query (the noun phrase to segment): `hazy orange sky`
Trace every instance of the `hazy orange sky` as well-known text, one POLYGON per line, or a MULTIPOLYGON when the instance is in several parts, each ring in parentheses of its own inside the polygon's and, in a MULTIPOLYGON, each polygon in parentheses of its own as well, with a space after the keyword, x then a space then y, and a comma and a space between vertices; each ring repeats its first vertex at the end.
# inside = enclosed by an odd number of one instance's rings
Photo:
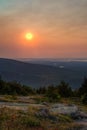
POLYGON ((0 0, 0 57, 15 58, 69 58, 87 58, 87 0, 0 0), (34 36, 32 40, 30 41, 29 41, 25 39, 25 35, 27 32, 31 32, 34 36))

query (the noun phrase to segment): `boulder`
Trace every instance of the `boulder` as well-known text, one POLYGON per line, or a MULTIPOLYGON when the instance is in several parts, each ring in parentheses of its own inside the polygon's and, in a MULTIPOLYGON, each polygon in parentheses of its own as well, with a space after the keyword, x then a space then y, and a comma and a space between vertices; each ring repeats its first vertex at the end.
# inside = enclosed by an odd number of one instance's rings
POLYGON ((50 108, 50 112, 57 114, 68 114, 69 115, 73 113, 77 113, 78 111, 78 107, 75 105, 68 105, 60 104, 56 104, 54 105, 50 108))

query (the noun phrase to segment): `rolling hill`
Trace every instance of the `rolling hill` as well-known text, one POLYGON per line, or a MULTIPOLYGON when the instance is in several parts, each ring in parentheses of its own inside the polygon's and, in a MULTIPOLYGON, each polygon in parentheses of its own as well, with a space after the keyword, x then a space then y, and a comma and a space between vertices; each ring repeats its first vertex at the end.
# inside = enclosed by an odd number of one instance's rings
POLYGON ((52 84, 57 85, 61 80, 65 80, 66 82, 70 83, 70 85, 74 88, 79 87, 83 80, 84 76, 87 76, 87 62, 68 62, 70 63, 62 62, 57 62, 57 66, 53 66, 48 64, 48 65, 43 64, 29 63, 24 62, 10 59, 6 59, 0 58, 0 74, 4 80, 9 81, 17 81, 24 84, 34 87, 38 87, 52 84), (65 67, 60 67, 63 66, 65 67))

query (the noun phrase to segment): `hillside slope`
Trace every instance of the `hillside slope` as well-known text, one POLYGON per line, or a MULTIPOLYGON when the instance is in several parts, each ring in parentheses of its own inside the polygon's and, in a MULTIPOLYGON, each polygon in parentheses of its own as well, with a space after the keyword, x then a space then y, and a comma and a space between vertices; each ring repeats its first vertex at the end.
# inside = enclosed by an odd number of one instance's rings
POLYGON ((8 59, 6 59, 0 58, 0 74, 2 77, 4 79, 8 81, 12 81, 14 80, 20 82, 24 84, 31 85, 33 87, 38 87, 50 84, 57 84, 62 80, 64 80, 70 83, 70 84, 73 88, 78 87, 81 83, 85 75, 86 76, 87 74, 87 68, 85 64, 85 68, 83 67, 82 69, 82 66, 77 66, 80 68, 78 69, 74 68, 76 67, 75 65, 72 69, 72 67, 61 68, 48 65, 35 64, 22 62, 14 60, 8 59))

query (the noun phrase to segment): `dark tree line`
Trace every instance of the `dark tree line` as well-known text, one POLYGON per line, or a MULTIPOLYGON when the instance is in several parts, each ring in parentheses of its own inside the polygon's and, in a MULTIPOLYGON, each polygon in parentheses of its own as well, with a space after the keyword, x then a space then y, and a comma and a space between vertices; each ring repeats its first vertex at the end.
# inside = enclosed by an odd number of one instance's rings
POLYGON ((57 100, 61 97, 67 98, 72 97, 76 97, 81 98, 82 102, 85 104, 87 104, 87 78, 85 77, 82 84, 81 85, 78 89, 72 90, 72 89, 69 84, 64 81, 61 81, 59 85, 55 86, 51 85, 47 87, 39 87, 41 88, 37 89, 37 93, 39 94, 43 94, 47 95, 50 99, 55 100, 57 100))
POLYGON ((83 103, 86 103, 87 105, 87 78, 85 77, 82 84, 81 85, 78 89, 74 90, 73 91, 69 84, 64 81, 61 81, 59 85, 55 86, 54 85, 50 85, 46 87, 42 87, 35 89, 31 87, 23 85, 19 83, 14 81, 12 82, 7 82, 3 80, 2 79, 0 75, 0 95, 23 95, 27 96, 25 95, 36 94, 41 94, 45 95, 51 99, 57 100, 61 97, 67 98, 70 97, 80 97, 82 99, 83 103))
POLYGON ((83 82, 81 86, 78 90, 77 93, 81 98, 83 103, 86 104, 87 104, 87 78, 85 77, 83 82))
POLYGON ((40 94, 50 94, 48 95, 58 94, 62 97, 67 97, 65 98, 73 96, 73 92, 71 88, 68 83, 64 82, 66 81, 61 81, 59 85, 56 86, 52 85, 51 85, 47 87, 39 87, 41 88, 37 89, 37 93, 40 94))
POLYGON ((11 82, 7 82, 1 79, 0 80, 0 95, 24 95, 25 96, 30 94, 34 94, 35 93, 33 89, 32 88, 28 86, 22 85, 19 83, 15 81, 11 82))

